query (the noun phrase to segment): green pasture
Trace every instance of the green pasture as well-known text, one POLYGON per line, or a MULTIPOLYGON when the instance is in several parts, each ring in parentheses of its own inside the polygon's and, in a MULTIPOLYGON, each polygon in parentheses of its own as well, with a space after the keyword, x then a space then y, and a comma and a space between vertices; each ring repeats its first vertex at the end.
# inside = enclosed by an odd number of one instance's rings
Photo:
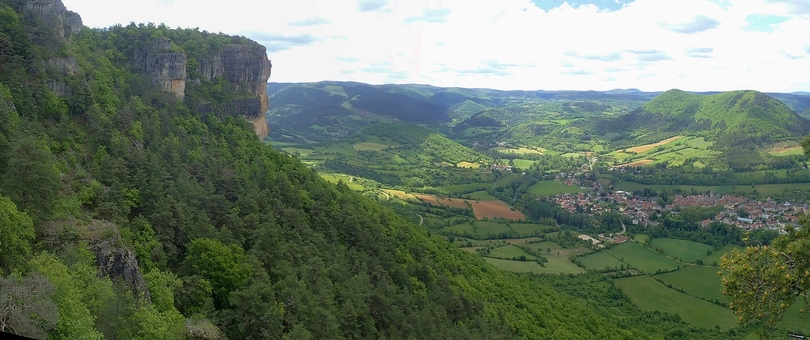
POLYGON ((445 186, 437 188, 447 193, 462 192, 470 192, 474 191, 483 190, 492 187, 492 183, 471 183, 467 184, 463 184, 445 186))
POLYGON ((506 246, 490 250, 486 256, 507 259, 519 258, 524 255, 527 260, 534 260, 538 259, 537 257, 528 253, 522 249, 514 245, 506 246))
POLYGON ((674 270, 681 266, 680 263, 652 250, 645 247, 635 242, 627 242, 603 251, 610 253, 620 260, 641 271, 647 273, 654 273, 657 271, 667 271, 674 270))
POLYGON ((770 154, 776 156, 783 156, 800 155, 804 155, 803 147, 799 146, 794 146, 796 147, 787 148, 782 150, 774 151, 769 151, 770 154))
POLYGON ((358 190, 358 191, 367 189, 362 185, 357 183, 351 180, 353 176, 351 176, 340 174, 336 174, 318 173, 322 178, 332 183, 337 183, 342 180, 350 189, 354 190, 358 190))
POLYGON ((544 180, 536 183, 528 188, 529 192, 536 195, 555 195, 563 193, 578 193, 585 191, 576 186, 571 186, 567 185, 563 182, 550 180, 544 180))
POLYGON ((499 269, 514 272, 523 272, 542 273, 546 273, 546 269, 537 263, 533 261, 518 261, 498 259, 488 257, 484 257, 484 260, 499 269))
POLYGON ((810 320, 806 317, 802 318, 799 313, 802 304, 801 301, 797 301, 787 309, 783 314, 783 318, 777 325, 778 328, 782 328, 787 331, 796 332, 800 332, 806 334, 810 334, 810 320))
POLYGON ((357 154, 352 144, 343 142, 341 143, 336 143, 327 145, 319 146, 314 147, 315 150, 324 154, 336 154, 355 155, 357 154))
POLYGON ((691 295, 710 300, 714 300, 722 302, 728 302, 728 298, 722 294, 721 277, 718 273, 719 269, 714 267, 694 266, 688 266, 676 271, 657 275, 655 276, 675 288, 681 289, 691 295))
POLYGON ((551 226, 539 224, 514 223, 510 223, 509 226, 519 237, 523 237, 543 234, 546 230, 553 230, 551 226))
POLYGON ((384 144, 372 142, 360 142, 353 145, 353 149, 357 151, 381 151, 389 148, 391 146, 384 144))
POLYGON ((519 169, 525 170, 529 169, 532 165, 538 162, 539 161, 534 160, 518 159, 514 159, 513 162, 514 167, 518 168, 519 169))
POLYGON ((712 146, 714 142, 706 141, 704 137, 696 137, 698 138, 693 138, 686 141, 687 145, 693 148, 702 149, 706 149, 712 146))
POLYGON ((281 150, 286 153, 291 154, 293 154, 298 153, 300 157, 306 157, 308 156, 316 150, 306 148, 292 147, 282 147, 281 150))
POLYGON ((713 248, 712 246, 704 244, 686 240, 663 238, 655 238, 651 240, 650 245, 653 249, 659 250, 668 255, 685 262, 693 262, 699 259, 706 257, 713 248))
POLYGON ((543 252, 543 256, 548 260, 543 267, 543 272, 553 274, 578 274, 583 273, 586 271, 568 260, 567 255, 561 253, 561 255, 557 255, 557 251, 554 250, 550 253, 543 252))
POLYGON ((715 264, 719 265, 721 257, 725 254, 730 252, 734 249, 737 249, 741 251, 745 248, 737 245, 727 245, 709 255, 705 256, 702 260, 703 260, 704 265, 713 265, 715 264))
POLYGON ((491 221, 475 221, 471 223, 467 222, 444 228, 442 231, 453 233, 460 235, 466 234, 473 235, 480 238, 489 238, 504 233, 508 233, 512 230, 506 225, 491 221))
POLYGON ((494 147, 496 148, 492 148, 492 149, 501 153, 513 154, 517 154, 521 155, 526 154, 542 154, 545 150, 541 148, 540 150, 537 150, 524 147, 515 148, 503 147, 494 147))
POLYGON ((737 318, 730 309, 694 297, 669 288, 649 276, 637 276, 613 280, 614 284, 622 290, 640 309, 648 311, 660 311, 680 315, 681 319, 696 326, 707 328, 718 326, 724 330, 733 328, 737 326, 737 318))
POLYGON ((512 173, 508 173, 510 174, 503 175, 496 181, 495 186, 504 186, 509 184, 517 180, 520 180, 522 176, 521 174, 512 173))
POLYGON ((600 251, 598 252, 581 257, 578 258, 578 261, 586 268, 590 270, 603 270, 607 269, 616 270, 624 263, 606 251, 600 251))
POLYGON ((647 244, 650 240, 650 236, 646 234, 637 234, 632 238, 636 241, 643 244, 647 244))
POLYGON ((463 195, 469 197, 469 199, 478 200, 497 200, 497 198, 489 194, 485 191, 477 191, 466 195, 463 195))
POLYGON ((533 249, 545 252, 548 249, 554 250, 559 249, 562 247, 553 242, 547 241, 541 241, 543 242, 525 244, 525 246, 530 248, 533 249))

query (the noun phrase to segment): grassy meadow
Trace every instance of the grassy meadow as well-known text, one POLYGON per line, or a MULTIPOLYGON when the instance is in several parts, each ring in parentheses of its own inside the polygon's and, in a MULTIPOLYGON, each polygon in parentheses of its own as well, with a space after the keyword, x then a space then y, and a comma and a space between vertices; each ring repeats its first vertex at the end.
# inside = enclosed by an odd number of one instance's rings
POLYGON ((718 326, 723 330, 737 327, 737 318, 730 309, 694 297, 669 288, 649 276, 636 276, 614 280, 614 284, 622 290, 640 309, 650 311, 658 311, 677 314, 685 321, 696 326, 711 328, 718 326))
POLYGON ((710 254, 713 250, 713 247, 708 245, 686 240, 663 238, 655 238, 650 242, 650 246, 655 249, 675 258, 685 262, 693 262, 703 258, 710 254))

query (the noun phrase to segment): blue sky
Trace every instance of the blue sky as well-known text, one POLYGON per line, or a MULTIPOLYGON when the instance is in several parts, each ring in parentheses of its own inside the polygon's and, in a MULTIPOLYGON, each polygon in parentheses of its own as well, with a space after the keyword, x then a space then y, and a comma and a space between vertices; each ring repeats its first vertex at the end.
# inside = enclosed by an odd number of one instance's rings
POLYGON ((274 66, 271 82, 304 82, 326 80, 341 80, 374 83, 415 83, 448 86, 535 90, 636 88, 653 91, 675 88, 698 91, 748 89, 785 92, 810 90, 810 16, 810 0, 384 0, 228 0, 121 0, 102 2, 91 0, 62 0, 68 8, 79 13, 87 26, 95 27, 144 22, 164 23, 171 27, 196 27, 210 31, 247 36, 266 46, 274 66))

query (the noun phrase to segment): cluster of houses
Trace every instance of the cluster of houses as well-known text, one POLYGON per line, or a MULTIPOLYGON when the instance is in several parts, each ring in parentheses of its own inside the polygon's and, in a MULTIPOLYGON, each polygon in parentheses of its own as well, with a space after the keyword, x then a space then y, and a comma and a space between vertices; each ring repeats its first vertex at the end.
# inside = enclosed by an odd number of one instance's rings
POLYGON ((658 225, 649 218, 656 212, 669 212, 675 214, 679 214, 679 208, 690 206, 711 207, 722 206, 723 208, 715 217, 698 222, 704 227, 714 222, 720 222, 748 230, 763 228, 782 230, 786 224, 796 224, 798 217, 810 212, 810 207, 806 204, 794 204, 787 202, 778 202, 768 199, 764 202, 749 199, 744 197, 729 195, 675 195, 669 203, 662 207, 656 197, 648 197, 636 196, 631 193, 622 191, 617 191, 605 196, 598 196, 587 193, 567 194, 555 195, 554 200, 559 206, 572 212, 584 212, 592 214, 613 210, 612 205, 600 204, 606 201, 617 203, 618 209, 622 214, 632 219, 633 224, 658 225))

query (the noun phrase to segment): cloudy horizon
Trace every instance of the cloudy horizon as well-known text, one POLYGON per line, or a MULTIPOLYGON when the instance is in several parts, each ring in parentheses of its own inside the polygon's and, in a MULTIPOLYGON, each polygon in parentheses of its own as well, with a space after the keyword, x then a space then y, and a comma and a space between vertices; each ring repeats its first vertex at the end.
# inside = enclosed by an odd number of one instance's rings
POLYGON ((374 84, 409 83, 509 90, 606 90, 624 88, 659 91, 675 88, 690 91, 718 91, 750 89, 766 92, 810 92, 810 1, 800 0, 532 0, 474 1, 450 0, 367 0, 351 1, 309 0, 292 2, 239 0, 225 2, 205 0, 121 0, 117 1, 63 0, 67 8, 80 14, 86 26, 97 27, 146 22, 246 36, 264 45, 274 66, 270 82, 355 81, 374 84))

